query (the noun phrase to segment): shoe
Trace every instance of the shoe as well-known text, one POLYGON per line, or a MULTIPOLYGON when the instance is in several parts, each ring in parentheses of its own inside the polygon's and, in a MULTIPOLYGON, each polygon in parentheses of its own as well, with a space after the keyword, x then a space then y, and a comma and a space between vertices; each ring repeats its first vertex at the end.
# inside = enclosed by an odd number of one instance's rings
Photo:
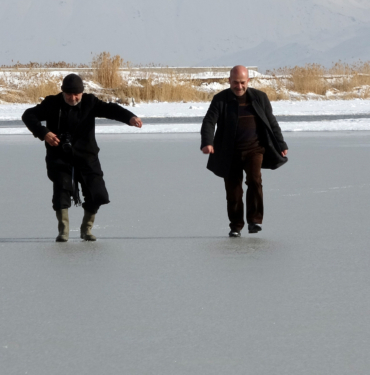
POLYGON ((241 236, 241 232, 239 231, 231 230, 229 233, 229 237, 239 237, 241 236))
POLYGON ((69 222, 68 209, 62 209, 56 211, 56 215, 58 222, 58 229, 59 233, 57 237, 56 238, 56 242, 67 242, 69 238, 69 222))
POLYGON ((95 219, 95 214, 89 212, 85 210, 83 220, 80 229, 80 238, 86 241, 96 241, 96 238, 91 232, 95 219))
POLYGON ((262 230, 262 228, 259 224, 255 223, 250 223, 252 224, 248 224, 248 229, 249 233, 257 233, 262 230))

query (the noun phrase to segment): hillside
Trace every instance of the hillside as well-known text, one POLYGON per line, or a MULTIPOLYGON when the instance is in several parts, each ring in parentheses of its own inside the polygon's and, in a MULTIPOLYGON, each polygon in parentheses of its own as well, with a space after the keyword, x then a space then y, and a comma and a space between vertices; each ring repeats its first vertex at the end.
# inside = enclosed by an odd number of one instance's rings
POLYGON ((0 17, 1 46, 0 64, 34 61, 38 62, 61 61, 80 63, 88 63, 95 54, 104 51, 119 55, 135 64, 156 64, 182 66, 207 65, 232 65, 238 63, 249 65, 258 65, 261 71, 282 66, 314 62, 326 64, 339 60, 349 62, 360 59, 370 60, 370 46, 368 41, 370 34, 370 0, 261 0, 257 2, 250 0, 233 0, 229 2, 217 0, 170 0, 158 0, 154 2, 147 0, 107 0, 103 2, 92 0, 1 0, 0 17))

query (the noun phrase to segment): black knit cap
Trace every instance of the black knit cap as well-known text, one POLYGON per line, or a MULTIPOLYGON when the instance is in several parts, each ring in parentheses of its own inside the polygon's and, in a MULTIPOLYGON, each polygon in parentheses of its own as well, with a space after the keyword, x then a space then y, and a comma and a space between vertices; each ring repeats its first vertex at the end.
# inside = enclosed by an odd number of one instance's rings
POLYGON ((83 92, 84 88, 82 79, 78 75, 74 74, 68 74, 63 80, 63 82, 61 88, 63 92, 68 93, 79 94, 83 92))

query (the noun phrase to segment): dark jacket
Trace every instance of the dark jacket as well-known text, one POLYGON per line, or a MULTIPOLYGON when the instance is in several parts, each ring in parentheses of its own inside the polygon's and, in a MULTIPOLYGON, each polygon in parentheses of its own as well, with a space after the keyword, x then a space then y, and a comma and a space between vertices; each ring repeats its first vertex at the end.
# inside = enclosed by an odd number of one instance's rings
MULTIPOLYGON (((227 177, 229 172, 235 148, 235 141, 238 119, 238 102, 231 89, 227 89, 214 96, 203 122, 201 130, 201 148, 211 144, 214 148, 214 153, 209 155, 207 168, 220 177, 227 177), (215 133, 215 126, 217 122, 217 128, 215 133)), ((260 130, 260 140, 265 149, 262 168, 275 169, 286 163, 288 159, 281 155, 281 151, 288 149, 287 145, 284 140, 278 123, 272 112, 272 108, 269 100, 267 96, 264 92, 251 88, 247 88, 247 94, 248 98, 256 112, 262 126, 260 130)))
POLYGON ((80 175, 88 185, 93 184, 94 176, 103 176, 98 156, 99 150, 95 136, 95 117, 112 119, 128 124, 130 119, 135 115, 117 104, 111 103, 106 103, 100 100, 92 94, 83 94, 81 102, 76 106, 73 107, 66 104, 61 93, 54 96, 47 96, 41 103, 34 107, 27 109, 22 116, 22 120, 35 137, 44 140, 45 135, 51 131, 60 138, 61 134, 71 133, 73 153, 68 154, 64 152, 61 145, 53 147, 45 142, 47 151, 46 160, 48 176, 53 182, 61 186, 65 189, 72 190, 72 166, 76 167, 80 175), (41 121, 46 121, 46 126, 41 125, 41 121))

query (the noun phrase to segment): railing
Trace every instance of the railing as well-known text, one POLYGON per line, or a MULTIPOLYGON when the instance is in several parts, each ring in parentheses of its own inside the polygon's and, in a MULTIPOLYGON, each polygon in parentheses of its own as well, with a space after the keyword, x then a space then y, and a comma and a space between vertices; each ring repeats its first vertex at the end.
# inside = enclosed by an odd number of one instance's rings
MULTIPOLYGON (((189 74, 204 73, 208 72, 217 73, 229 72, 232 67, 169 67, 171 66, 148 67, 142 66, 144 67, 127 67, 121 68, 118 70, 125 72, 125 71, 130 72, 135 71, 144 72, 151 72, 170 71, 175 73, 184 74, 189 74)), ((91 72, 95 69, 90 67, 82 68, 45 68, 30 68, 19 68, 15 67, 11 68, 1 68, 0 66, 0 71, 5 72, 12 72, 33 71, 37 72, 68 71, 91 72)), ((258 66, 245 66, 250 70, 258 71, 258 66)))

